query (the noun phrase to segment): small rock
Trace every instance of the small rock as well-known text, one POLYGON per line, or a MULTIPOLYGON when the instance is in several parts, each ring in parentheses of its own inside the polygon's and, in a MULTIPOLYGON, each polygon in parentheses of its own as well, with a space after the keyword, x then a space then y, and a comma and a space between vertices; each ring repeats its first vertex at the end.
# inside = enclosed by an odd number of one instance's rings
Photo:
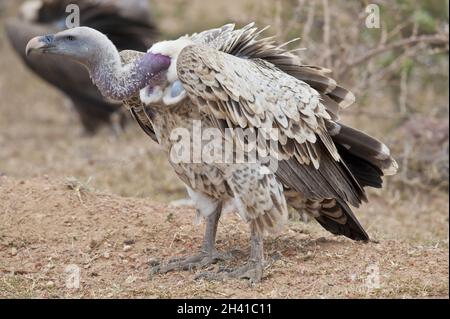
POLYGON ((11 255, 14 256, 16 256, 18 251, 17 252, 17 248, 13 247, 12 247, 11 251, 11 255))
POLYGON ((132 276, 128 276, 125 281, 126 284, 130 284, 136 281, 137 279, 136 277, 131 275, 132 276))
POLYGON ((156 266, 160 264, 159 260, 156 258, 152 257, 148 259, 148 265, 151 266, 156 266))
POLYGON ((92 239, 89 244, 89 246, 91 249, 95 248, 98 244, 96 240, 92 239))
POLYGON ((133 248, 129 245, 125 245, 123 248, 123 251, 126 252, 131 250, 133 248))
POLYGON ((53 281, 49 281, 46 283, 46 287, 49 288, 51 288, 55 286, 54 282, 53 281))
POLYGON ((134 254, 128 257, 132 260, 136 260, 139 259, 140 255, 138 254, 134 254))
POLYGON ((103 253, 103 257, 106 259, 109 259, 110 258, 110 254, 108 251, 103 253))

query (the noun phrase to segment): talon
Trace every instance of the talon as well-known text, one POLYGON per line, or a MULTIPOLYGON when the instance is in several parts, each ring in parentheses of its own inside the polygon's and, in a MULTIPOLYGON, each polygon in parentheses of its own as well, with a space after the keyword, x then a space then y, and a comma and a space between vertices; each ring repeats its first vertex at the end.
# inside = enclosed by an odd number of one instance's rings
POLYGON ((205 280, 214 281, 214 280, 218 281, 224 278, 220 276, 221 275, 211 272, 202 272, 200 273, 195 275, 194 280, 198 280, 205 279, 205 280))
POLYGON ((150 271, 150 276, 152 276, 158 273, 159 271, 160 273, 160 266, 155 266, 151 268, 150 271))
POLYGON ((198 254, 193 256, 185 257, 179 257, 171 258, 167 264, 159 262, 153 266, 150 270, 150 275, 153 275, 159 273, 163 274, 172 271, 180 270, 184 270, 191 271, 197 268, 203 268, 214 264, 219 261, 223 261, 228 260, 232 257, 227 253, 222 254, 216 251, 207 253, 202 251, 198 254))
POLYGON ((161 261, 155 258, 150 258, 148 261, 148 265, 151 266, 157 266, 161 264, 161 261))
POLYGON ((195 280, 204 279, 212 281, 221 281, 228 278, 237 279, 247 279, 253 284, 259 283, 262 279, 263 275, 263 262, 258 262, 250 261, 245 265, 236 269, 230 269, 222 267, 216 272, 201 272, 195 276, 195 280))

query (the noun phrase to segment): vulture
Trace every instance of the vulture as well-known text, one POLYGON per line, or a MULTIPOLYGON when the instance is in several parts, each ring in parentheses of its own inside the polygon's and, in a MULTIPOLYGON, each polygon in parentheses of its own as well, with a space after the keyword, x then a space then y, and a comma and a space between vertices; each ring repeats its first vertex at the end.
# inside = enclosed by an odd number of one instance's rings
POLYGON ((206 266, 231 255, 217 251, 215 244, 218 221, 225 208, 233 207, 250 228, 250 253, 248 262, 234 269, 229 269, 214 273, 204 272, 197 274, 203 278, 244 278, 258 283, 261 279, 267 262, 264 258, 263 241, 264 235, 280 231, 288 217, 288 207, 309 215, 329 232, 359 241, 369 241, 369 236, 351 210, 367 200, 365 187, 381 188, 383 175, 393 175, 398 167, 387 146, 369 135, 343 124, 339 119, 339 112, 354 102, 354 95, 339 85, 329 75, 329 70, 318 66, 303 64, 297 55, 272 40, 261 36, 262 31, 252 24, 239 29, 232 24, 173 40, 155 43, 146 53, 129 50, 119 52, 107 36, 91 28, 82 27, 32 39, 27 45, 26 53, 45 59, 45 55, 72 59, 86 66, 94 83, 104 96, 117 100, 123 100, 143 130, 166 151, 173 169, 186 186, 189 194, 195 203, 197 214, 205 219, 206 228, 202 247, 198 254, 155 265, 151 272, 156 273, 206 266), (212 145, 210 140, 201 138, 200 142, 180 143, 180 135, 175 132, 186 132, 192 136, 199 131, 217 133, 213 149, 231 149, 231 155, 212 161, 197 155, 212 145), (256 133, 258 154, 257 160, 245 160, 250 158, 250 133, 256 133), (178 158, 179 153, 192 154, 190 158, 178 158), (238 154, 244 154, 244 160, 237 158, 238 154))
POLYGON ((55 33, 66 29, 66 19, 70 13, 66 12, 67 6, 71 4, 78 5, 80 12, 80 25, 95 28, 108 36, 117 48, 144 51, 151 45, 157 34, 157 29, 151 16, 147 0, 133 0, 127 1, 107 0, 30 0, 21 5, 18 17, 8 19, 5 25, 6 33, 13 48, 24 61, 28 67, 43 79, 63 92, 70 100, 79 117, 85 132, 89 135, 95 134, 102 125, 110 125, 116 132, 122 130, 127 118, 126 113, 122 111, 121 103, 102 96, 89 78, 89 74, 84 67, 75 62, 56 56, 43 60, 32 57, 25 59, 25 48, 28 41, 37 35, 55 33))

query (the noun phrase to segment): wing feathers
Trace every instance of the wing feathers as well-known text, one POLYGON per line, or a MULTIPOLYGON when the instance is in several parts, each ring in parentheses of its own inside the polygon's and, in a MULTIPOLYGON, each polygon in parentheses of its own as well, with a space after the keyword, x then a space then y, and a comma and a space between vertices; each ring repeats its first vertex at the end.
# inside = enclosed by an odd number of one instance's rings
MULTIPOLYGON (((236 127, 261 129, 264 120, 269 121, 270 126, 279 129, 279 141, 284 158, 290 158, 281 164, 280 176, 285 184, 292 188, 310 195, 317 199, 337 197, 356 206, 366 199, 364 191, 347 166, 340 159, 339 153, 325 126, 325 122, 331 119, 317 92, 308 86, 267 63, 235 57, 204 46, 191 46, 184 49, 178 58, 179 77, 189 95, 195 99, 199 96, 207 102, 221 104, 221 108, 213 107, 209 114, 226 120, 229 127, 236 127), (204 88, 206 82, 228 94, 228 101, 223 101, 224 96, 218 98, 211 89, 204 88), (295 102, 296 110, 287 107, 287 103, 295 102), (211 81, 211 75, 214 71, 217 84, 211 81), (292 139, 295 146, 283 147, 292 139), (196 70, 195 77, 191 77, 192 70, 196 70), (207 82, 203 80, 203 74, 207 74, 207 82), (298 116, 299 121, 292 120, 298 116)), ((263 143, 257 143, 268 154, 268 139, 263 143)))
MULTIPOLYGON (((352 104, 356 98, 351 92, 338 85, 329 75, 330 70, 315 66, 301 64, 299 58, 285 49, 289 43, 277 47, 272 38, 256 39, 264 30, 257 30, 252 23, 238 31, 230 27, 223 29, 221 34, 215 33, 212 41, 207 46, 195 45, 185 48, 179 56, 177 67, 180 79, 192 99, 202 98, 208 106, 213 122, 221 128, 229 127, 253 128, 259 131, 264 127, 278 129, 280 133, 278 137, 266 132, 257 137, 261 140, 258 147, 267 150, 272 141, 276 142, 282 155, 276 175, 285 186, 320 204, 315 205, 320 209, 316 217, 319 223, 332 233, 341 234, 356 240, 368 240, 367 235, 346 203, 358 207, 362 201, 367 201, 363 186, 381 187, 381 170, 392 173, 396 168, 396 164, 383 144, 360 132, 338 124, 340 110, 352 104)), ((270 215, 255 221, 260 226, 273 224, 270 215)), ((238 135, 240 143, 245 142, 245 137, 238 135)))
POLYGON ((351 204, 357 208, 362 201, 367 201, 365 192, 344 163, 338 162, 331 158, 327 151, 324 151, 323 148, 317 147, 316 150, 320 150, 320 166, 318 170, 312 165, 302 164, 292 159, 279 162, 276 174, 284 184, 301 193, 308 198, 318 199, 329 198, 339 198, 351 204))
POLYGON ((327 128, 334 142, 341 145, 346 148, 348 152, 364 160, 383 171, 384 175, 391 175, 395 174, 398 168, 398 163, 393 159, 387 146, 376 139, 358 130, 351 128, 340 123, 326 122, 327 128))

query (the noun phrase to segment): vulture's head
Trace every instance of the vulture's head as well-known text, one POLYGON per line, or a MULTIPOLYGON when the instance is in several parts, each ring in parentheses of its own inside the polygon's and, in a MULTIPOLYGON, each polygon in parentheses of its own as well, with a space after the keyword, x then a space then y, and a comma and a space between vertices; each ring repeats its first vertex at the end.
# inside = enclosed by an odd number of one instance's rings
POLYGON ((193 43, 189 39, 183 38, 173 41, 166 41, 157 43, 151 47, 149 51, 140 58, 126 65, 122 65, 121 57, 116 47, 104 34, 91 28, 85 27, 78 27, 60 32, 53 35, 39 36, 30 40, 26 48, 27 56, 33 53, 50 54, 64 56, 83 64, 89 69, 91 77, 103 95, 117 100, 124 99, 132 96, 141 90, 141 96, 144 103, 159 102, 170 104, 180 101, 184 96, 185 92, 178 78, 176 69, 177 59, 182 49, 193 43))
POLYGON ((33 53, 52 54, 66 56, 83 64, 87 64, 98 61, 106 48, 107 50, 112 43, 104 34, 91 28, 85 27, 76 27, 78 28, 69 29, 55 34, 36 37, 30 40, 26 48, 26 54, 29 55, 33 53))

